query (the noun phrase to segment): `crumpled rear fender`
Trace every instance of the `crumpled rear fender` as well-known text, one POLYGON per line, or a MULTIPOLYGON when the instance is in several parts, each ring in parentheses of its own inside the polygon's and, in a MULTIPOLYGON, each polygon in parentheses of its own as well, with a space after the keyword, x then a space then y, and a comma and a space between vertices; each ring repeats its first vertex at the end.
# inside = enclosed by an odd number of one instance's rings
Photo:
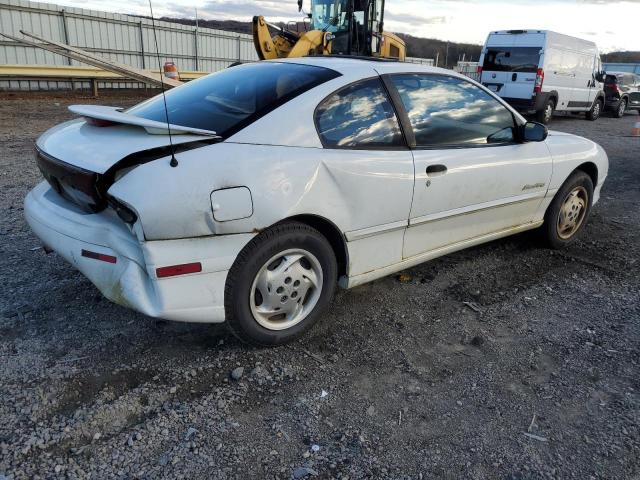
POLYGON ((411 202, 413 186, 413 160, 409 151, 366 151, 239 144, 223 142, 178 154, 178 167, 171 167, 167 158, 140 165, 113 185, 108 192, 137 212, 146 240, 153 240, 254 232, 259 231, 286 218, 303 214, 317 215, 330 220, 343 232, 356 231, 374 226, 407 220, 411 202), (228 221, 217 221, 212 212, 211 195, 213 191, 246 186, 251 193, 252 213, 249 217, 228 221))

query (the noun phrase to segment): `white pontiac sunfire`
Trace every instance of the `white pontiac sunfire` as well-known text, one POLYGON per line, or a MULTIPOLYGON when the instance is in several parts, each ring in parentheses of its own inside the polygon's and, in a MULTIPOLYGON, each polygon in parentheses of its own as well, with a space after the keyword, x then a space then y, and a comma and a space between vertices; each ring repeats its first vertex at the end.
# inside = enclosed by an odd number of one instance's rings
POLYGON ((451 71, 405 63, 333 57, 308 58, 237 65, 167 92, 167 112, 161 94, 127 110, 112 107, 70 106, 81 118, 56 126, 37 139, 37 163, 45 179, 25 199, 25 216, 36 235, 89 278, 110 300, 154 317, 187 322, 224 322, 240 339, 259 345, 278 345, 298 336, 316 322, 332 299, 336 284, 351 288, 450 252, 537 227, 555 249, 571 242, 582 229, 607 177, 608 159, 601 146, 579 136, 547 131, 543 125, 526 121, 505 102, 479 84, 451 71), (175 159, 172 155, 166 114, 170 121, 175 159))

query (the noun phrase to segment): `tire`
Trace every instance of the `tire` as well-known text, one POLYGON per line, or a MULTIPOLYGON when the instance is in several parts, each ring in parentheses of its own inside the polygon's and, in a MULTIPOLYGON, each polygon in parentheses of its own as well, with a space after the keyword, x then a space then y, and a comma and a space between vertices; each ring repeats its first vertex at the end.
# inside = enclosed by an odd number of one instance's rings
POLYGON ((549 99, 545 104, 544 108, 541 110, 536 112, 536 116, 535 117, 538 122, 546 125, 551 121, 555 107, 555 102, 553 99, 549 99))
POLYGON ((623 117, 627 107, 627 100, 625 99, 621 99, 618 105, 614 111, 613 110, 613 114, 614 118, 621 118, 623 117))
POLYGON ((257 346, 276 346, 292 341, 312 327, 332 301, 337 281, 337 265, 335 253, 326 238, 317 230, 305 224, 297 222, 286 222, 267 229, 250 241, 239 254, 228 274, 225 289, 225 311, 228 328, 242 341, 257 346))
POLYGON ((593 121, 597 120, 600 116, 602 112, 603 108, 603 103, 601 99, 598 99, 593 105, 591 109, 587 112, 586 117, 588 120, 593 121))
POLYGON ((578 170, 573 172, 558 191, 546 212, 544 222, 541 231, 545 241, 551 248, 558 249, 565 247, 575 240, 583 229, 588 219, 591 210, 594 185, 589 175, 584 172, 578 170), (583 202, 582 210, 578 208, 580 203, 569 197, 575 194, 578 196, 578 200, 583 202), (575 228, 569 229, 563 228, 572 223, 570 219, 574 220, 575 228))

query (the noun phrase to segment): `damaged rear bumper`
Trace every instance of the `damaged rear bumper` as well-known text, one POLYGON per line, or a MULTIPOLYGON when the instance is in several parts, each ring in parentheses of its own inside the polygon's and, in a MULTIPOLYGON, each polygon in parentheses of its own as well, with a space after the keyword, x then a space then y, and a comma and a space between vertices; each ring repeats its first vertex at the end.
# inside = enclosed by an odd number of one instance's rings
POLYGON ((214 323, 224 321, 224 289, 227 273, 240 250, 252 238, 252 234, 141 242, 113 212, 108 210, 95 214, 86 213, 56 193, 46 182, 42 182, 28 194, 25 200, 25 216, 32 229, 45 245, 58 253, 81 272, 111 301, 153 317, 179 321, 214 323), (156 278, 156 269, 163 266, 184 264, 193 262, 202 262, 202 272, 165 278, 156 278), (115 263, 87 257, 86 251, 116 258, 115 263))

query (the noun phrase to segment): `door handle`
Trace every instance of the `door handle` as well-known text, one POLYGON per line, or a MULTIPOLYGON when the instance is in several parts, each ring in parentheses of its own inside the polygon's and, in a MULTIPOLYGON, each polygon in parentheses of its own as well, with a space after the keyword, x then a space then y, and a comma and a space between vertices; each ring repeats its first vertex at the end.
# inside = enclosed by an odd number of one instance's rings
POLYGON ((432 177, 433 177, 445 174, 447 172, 447 168, 445 165, 439 164, 433 164, 435 165, 430 165, 426 168, 426 172, 427 176, 432 177))

